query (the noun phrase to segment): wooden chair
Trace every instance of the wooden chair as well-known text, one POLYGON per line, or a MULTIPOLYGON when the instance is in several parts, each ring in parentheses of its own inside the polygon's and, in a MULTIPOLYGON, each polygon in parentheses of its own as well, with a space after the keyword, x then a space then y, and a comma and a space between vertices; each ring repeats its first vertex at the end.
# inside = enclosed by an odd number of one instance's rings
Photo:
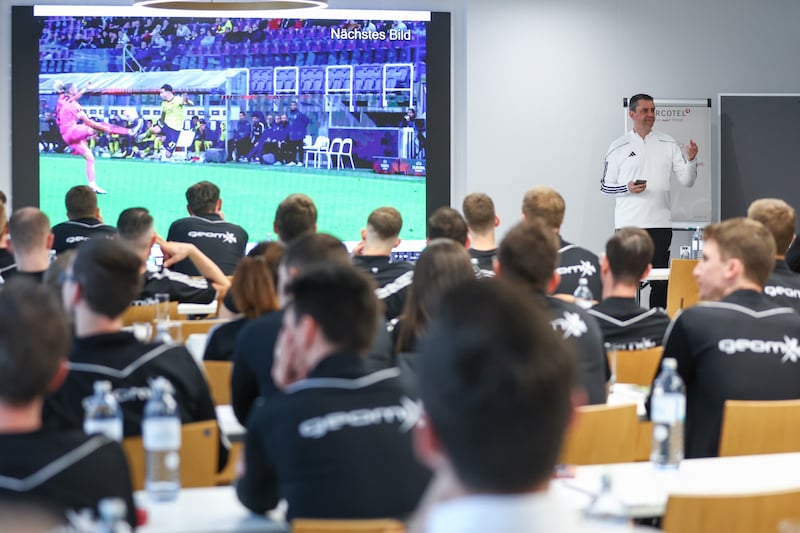
POLYGON ((210 330, 210 329, 219 324, 226 322, 226 320, 214 319, 203 319, 201 320, 180 320, 181 324, 182 336, 184 340, 191 334, 207 334, 210 330))
MULTIPOLYGON (((123 314, 123 326, 128 326, 134 323, 141 322, 148 322, 152 323, 156 317, 156 304, 147 304, 149 305, 133 306, 129 306, 123 314)), ((179 319, 178 310, 178 301, 171 301, 169 304, 169 316, 173 319, 179 319)))
POLYGON ((670 495, 668 501, 661 528, 668 533, 703 533, 714 532, 737 533, 776 533, 781 520, 800 516, 800 489, 786 491, 733 495, 670 495))
POLYGON ((231 442, 229 451, 228 460, 224 469, 216 474, 215 483, 219 486, 229 485, 233 483, 237 476, 236 473, 236 466, 243 452, 244 442, 231 442))
POLYGON ((582 406, 578 408, 574 422, 567 432, 561 452, 560 463, 581 465, 596 464, 604 464, 635 461, 639 426, 635 404, 626 404, 624 405, 598 405, 582 406))
POLYGON ((203 361, 206 378, 210 389, 211 395, 216 405, 226 405, 231 404, 231 380, 233 363, 229 361, 203 361))
POLYGON ((623 383, 634 384, 644 386, 650 386, 658 370, 662 355, 663 347, 659 346, 651 348, 638 350, 616 350, 616 363, 612 359, 612 354, 607 352, 609 359, 609 365, 615 370, 617 383, 623 383))
POLYGON ((726 400, 720 437, 719 456, 749 455, 771 453, 800 452, 800 400, 764 401, 750 401, 726 400))
MULTIPOLYGON (((180 464, 181 487, 203 487, 216 485, 219 445, 219 430, 216 420, 209 420, 182 425, 181 437, 180 464)), ((123 438, 122 445, 127 458, 134 490, 144 490, 146 457, 141 436, 123 438)))
POLYGON ((692 306, 699 301, 699 293, 697 285, 692 273, 698 262, 696 259, 672 259, 670 265, 670 271, 668 281, 667 304, 667 313, 670 317, 674 317, 679 310, 692 306))
POLYGON ((294 519, 291 524, 291 529, 292 533, 404 533, 405 529, 404 524, 398 520, 390 519, 365 519, 343 520, 301 519, 294 519))

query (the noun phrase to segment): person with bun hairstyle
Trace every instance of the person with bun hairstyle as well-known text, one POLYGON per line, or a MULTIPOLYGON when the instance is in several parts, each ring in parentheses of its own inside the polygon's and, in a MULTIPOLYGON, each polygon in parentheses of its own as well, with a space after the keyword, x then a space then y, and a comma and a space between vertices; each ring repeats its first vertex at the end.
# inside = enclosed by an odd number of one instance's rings
POLYGON ((86 161, 86 172, 89 185, 97 194, 105 194, 107 191, 99 187, 96 182, 95 171, 95 159, 92 151, 88 148, 86 140, 96 135, 98 131, 109 134, 130 135, 132 131, 123 127, 95 121, 89 118, 82 109, 78 101, 86 89, 80 91, 74 83, 56 80, 53 85, 59 95, 56 107, 56 121, 64 141, 69 146, 71 154, 82 156, 86 161))

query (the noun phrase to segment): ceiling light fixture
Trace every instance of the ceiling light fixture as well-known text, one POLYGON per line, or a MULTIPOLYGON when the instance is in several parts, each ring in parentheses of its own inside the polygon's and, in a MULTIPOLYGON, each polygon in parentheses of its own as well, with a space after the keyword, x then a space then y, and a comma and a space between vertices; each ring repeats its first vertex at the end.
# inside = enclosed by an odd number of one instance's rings
POLYGON ((134 6, 138 6, 163 9, 184 10, 219 11, 243 11, 266 10, 279 10, 321 8, 328 8, 328 0, 134 0, 134 6))

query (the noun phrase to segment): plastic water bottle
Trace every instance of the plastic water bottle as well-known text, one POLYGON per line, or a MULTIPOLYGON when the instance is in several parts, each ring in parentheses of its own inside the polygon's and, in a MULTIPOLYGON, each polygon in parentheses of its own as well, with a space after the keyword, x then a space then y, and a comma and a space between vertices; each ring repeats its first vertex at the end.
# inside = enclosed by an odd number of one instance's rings
POLYGON ((131 533, 132 529, 126 518, 127 512, 127 506, 124 500, 120 498, 105 498, 100 500, 98 505, 99 523, 95 531, 97 533, 131 533))
POLYGON ((588 309, 594 305, 594 298, 592 293, 588 286, 588 279, 581 277, 578 286, 573 294, 575 304, 584 309, 588 309))
POLYGON ((178 407, 173 395, 174 390, 170 382, 163 376, 150 381, 151 397, 145 405, 142 429, 144 447, 146 455, 146 467, 145 490, 152 499, 158 501, 169 501, 177 498, 180 487, 180 459, 179 452, 181 444, 181 423, 178 407))
POLYGON ((84 421, 83 426, 84 432, 88 435, 99 433, 119 442, 123 440, 123 420, 122 411, 111 391, 111 385, 110 381, 95 381, 93 386, 94 394, 84 400, 84 421))
POLYGON ((699 259, 702 257, 703 243, 703 229, 699 227, 695 229, 695 230, 692 236, 691 245, 691 249, 692 259, 699 259))
POLYGON ((627 507, 614 493, 612 489, 612 481, 611 477, 608 473, 604 473, 601 478, 601 490, 594 498, 584 512, 586 519, 594 524, 617 525, 630 525, 630 515, 627 507))
POLYGON ((653 423, 653 432, 651 460, 657 467, 668 468, 677 468, 684 455, 684 423, 686 406, 685 387, 683 382, 677 372, 677 361, 672 358, 665 358, 662 363, 662 370, 654 382, 651 399, 651 419, 653 423))

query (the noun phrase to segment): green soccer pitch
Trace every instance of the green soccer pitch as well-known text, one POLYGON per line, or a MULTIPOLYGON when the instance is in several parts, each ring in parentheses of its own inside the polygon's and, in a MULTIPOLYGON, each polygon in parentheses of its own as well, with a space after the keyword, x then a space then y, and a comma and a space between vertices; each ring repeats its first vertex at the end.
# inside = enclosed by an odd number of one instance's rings
MULTIPOLYGON (((291 193, 304 193, 312 197, 318 208, 318 231, 330 233, 342 240, 357 241, 371 211, 380 206, 393 206, 399 210, 404 220, 401 239, 425 239, 426 229, 426 178, 380 175, 368 170, 335 170, 236 163, 159 162, 151 160, 97 158, 96 164, 97 184, 109 192, 97 198, 104 222, 115 225, 120 212, 129 207, 146 207, 154 217, 158 233, 165 237, 172 221, 187 216, 185 192, 190 185, 203 180, 214 182, 221 190, 222 207, 226 220, 244 226, 251 242, 277 238, 273 231, 273 219, 277 204, 291 193)), ((64 197, 70 187, 87 183, 84 158, 63 154, 40 154, 40 207, 49 217, 52 225, 66 220, 64 197)))

